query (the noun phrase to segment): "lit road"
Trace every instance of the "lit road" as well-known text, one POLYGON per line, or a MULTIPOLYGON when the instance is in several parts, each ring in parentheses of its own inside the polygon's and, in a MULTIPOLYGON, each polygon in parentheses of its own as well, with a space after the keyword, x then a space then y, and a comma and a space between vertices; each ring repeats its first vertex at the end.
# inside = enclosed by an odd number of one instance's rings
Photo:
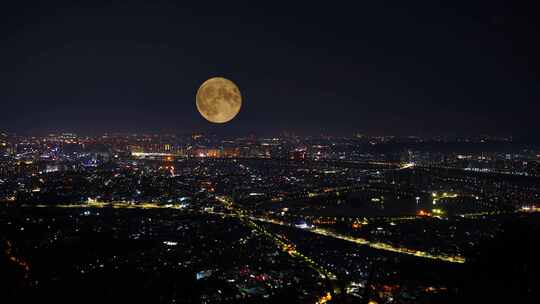
POLYGON ((324 279, 328 280, 330 291, 323 294, 316 303, 320 304, 325 303, 332 299, 332 295, 341 293, 341 289, 331 282, 338 280, 337 279, 336 275, 296 249, 296 246, 292 243, 261 226, 256 223, 257 218, 244 215, 244 211, 238 208, 228 197, 216 196, 215 198, 225 206, 229 210, 236 214, 244 224, 258 232, 274 242, 277 246, 294 258, 301 261, 309 267, 314 270, 324 279))
MULTIPOLYGON (((390 244, 379 242, 373 242, 363 238, 359 238, 337 233, 323 228, 316 228, 314 229, 305 229, 305 231, 347 241, 377 249, 403 254, 424 258, 444 261, 454 263, 464 263, 465 259, 460 256, 438 255, 428 253, 428 252, 417 250, 400 247, 396 247, 390 244)), ((250 217, 252 220, 261 221, 283 226, 296 227, 292 224, 276 220, 257 217, 250 217)))
POLYGON ((216 196, 216 199, 233 212, 247 225, 270 239, 291 256, 301 260, 315 270, 324 278, 332 280, 336 280, 337 278, 333 273, 318 264, 310 258, 306 256, 297 250, 295 245, 291 243, 279 236, 269 231, 256 223, 258 219, 254 217, 244 215, 241 209, 239 209, 233 204, 231 200, 227 199, 226 197, 216 196))
MULTIPOLYGON (((254 222, 254 220, 262 220, 260 219, 243 215, 241 211, 233 207, 232 203, 221 197, 217 197, 217 200, 224 204, 234 214, 229 214, 220 212, 204 211, 206 213, 223 216, 232 216, 240 218, 245 224, 273 240, 276 244, 290 255, 300 259, 307 263, 323 277, 328 279, 335 280, 336 276, 313 261, 313 260, 296 250, 294 245, 279 237, 254 222)), ((51 208, 103 208, 126 209, 182 209, 181 207, 170 205, 163 205, 152 203, 134 204, 122 202, 109 203, 99 202, 90 202, 83 204, 61 204, 52 206, 50 205, 38 205, 24 206, 26 207, 51 208)))
MULTIPOLYGON (((443 255, 432 254, 424 251, 401 247, 397 247, 387 243, 370 241, 364 238, 360 238, 338 233, 324 228, 317 228, 313 229, 302 229, 308 232, 339 239, 380 250, 409 255, 418 257, 454 263, 464 263, 465 259, 461 256, 443 255)), ((207 213, 223 216, 233 216, 245 219, 250 219, 246 223, 255 229, 270 237, 279 245, 283 248, 293 249, 287 252, 292 256, 304 259, 309 263, 313 263, 311 260, 295 250, 293 246, 284 240, 276 236, 254 222, 263 222, 300 229, 290 223, 269 218, 246 215, 247 213, 232 207, 231 202, 221 197, 215 197, 222 203, 233 213, 229 214, 221 212, 203 211, 207 213)), ((124 202, 107 203, 99 202, 91 202, 87 203, 74 205, 70 204, 50 206, 51 205, 32 205, 26 207, 45 207, 68 208, 110 208, 133 209, 182 209, 181 206, 171 204, 167 205, 152 203, 148 203, 136 204, 124 202)), ((503 212, 483 212, 485 213, 467 214, 460 215, 463 217, 477 217, 501 214, 503 212)), ((324 271, 320 268, 326 277, 333 277, 329 271, 324 271)), ((410 217, 412 219, 418 217, 410 217)))
MULTIPOLYGON (((229 214, 220 212, 204 211, 206 213, 223 216, 233 216, 238 218, 249 227, 271 240, 280 248, 294 258, 302 262, 315 271, 324 279, 328 280, 331 292, 325 292, 316 303, 325 303, 330 300, 335 293, 341 293, 341 290, 331 282, 338 280, 336 275, 296 249, 295 245, 283 238, 269 231, 265 228, 254 222, 259 219, 244 215, 242 210, 237 208, 232 202, 224 197, 215 197, 220 202, 229 210, 234 214, 229 214)), ((40 204, 38 205, 28 205, 23 207, 54 208, 103 208, 126 209, 183 209, 180 206, 171 204, 167 205, 162 205, 154 203, 149 203, 135 204, 127 202, 119 202, 109 203, 93 201, 83 204, 61 204, 52 206, 40 204)))

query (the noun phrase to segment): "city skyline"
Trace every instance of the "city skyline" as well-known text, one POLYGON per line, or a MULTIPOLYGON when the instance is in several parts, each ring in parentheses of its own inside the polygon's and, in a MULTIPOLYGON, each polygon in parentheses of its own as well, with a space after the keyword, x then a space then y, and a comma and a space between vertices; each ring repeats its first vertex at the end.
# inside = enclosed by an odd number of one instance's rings
POLYGON ((473 138, 463 141, 439 139, 376 137, 306 137, 298 136, 226 138, 196 134, 182 136, 146 134, 88 136, 73 134, 11 136, 0 132, 0 274, 10 278, 3 286, 8 301, 22 302, 45 298, 68 302, 89 290, 88 302, 113 299, 170 303, 290 302, 313 303, 387 302, 406 303, 448 303, 536 297, 538 286, 533 269, 538 269, 537 252, 531 245, 537 243, 540 206, 540 146, 519 144, 504 138, 473 138))
POLYGON ((0 303, 154 303, 227 304, 231 303, 372 304, 535 303, 540 299, 540 176, 540 133, 537 126, 540 109, 540 21, 537 4, 515 1, 393 1, 298 2, 131 0, 60 1, 13 1, 0 4, 0 227, 0 303))

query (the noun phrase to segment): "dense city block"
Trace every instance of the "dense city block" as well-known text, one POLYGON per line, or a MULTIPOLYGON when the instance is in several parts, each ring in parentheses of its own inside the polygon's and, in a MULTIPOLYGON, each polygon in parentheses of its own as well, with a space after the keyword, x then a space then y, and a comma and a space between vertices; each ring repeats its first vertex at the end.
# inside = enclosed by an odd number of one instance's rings
MULTIPOLYGON (((373 137, 358 135, 347 137, 301 137, 288 134, 270 138, 221 138, 207 134, 171 135, 110 134, 92 137, 73 134, 54 134, 33 137, 2 134, 0 141, 0 214, 3 278, 8 297, 28 301, 46 298, 64 301, 83 295, 86 302, 129 299, 160 303, 296 302, 447 303, 468 297, 481 297, 481 291, 500 284, 502 296, 510 296, 518 290, 504 284, 506 275, 521 275, 501 266, 500 272, 474 283, 476 267, 498 267, 497 259, 523 254, 522 259, 511 262, 524 267, 537 267, 535 256, 519 251, 538 239, 538 214, 540 207, 540 149, 503 138, 464 139, 373 137)), ((535 277, 523 277, 524 282, 531 285, 524 295, 531 296, 538 292, 535 277)))

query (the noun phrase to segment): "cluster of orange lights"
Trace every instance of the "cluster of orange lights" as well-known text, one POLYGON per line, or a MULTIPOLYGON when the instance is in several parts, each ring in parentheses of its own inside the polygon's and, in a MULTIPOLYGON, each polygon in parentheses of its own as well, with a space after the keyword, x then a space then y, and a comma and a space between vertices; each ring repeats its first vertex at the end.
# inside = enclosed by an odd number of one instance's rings
POLYGON ((8 257, 9 257, 9 260, 16 264, 20 267, 24 269, 25 273, 25 277, 27 277, 30 270, 29 264, 24 260, 21 258, 12 255, 12 245, 10 241, 6 239, 5 244, 5 250, 4 254, 8 257))
POLYGON ((295 251, 295 247, 294 246, 290 244, 287 244, 283 246, 283 251, 285 251, 289 253, 290 254, 291 254, 295 251))
POLYGON ((445 211, 441 209, 432 209, 431 212, 424 210, 420 209, 417 213, 418 216, 422 216, 429 217, 433 216, 438 217, 443 216, 445 213, 445 211))
POLYGON ((425 288, 425 292, 432 293, 434 293, 442 291, 447 291, 447 288, 445 287, 436 287, 430 286, 425 288))
POLYGON ((429 212, 424 210, 419 210, 417 213, 418 216, 431 216, 433 215, 429 212))
POLYGON ((317 304, 327 303, 327 302, 332 300, 332 296, 330 292, 327 292, 325 295, 321 296, 317 302, 317 304))
POLYGON ((201 183, 201 187, 205 189, 206 191, 211 192, 215 192, 215 189, 212 183, 208 181, 206 181, 201 183))

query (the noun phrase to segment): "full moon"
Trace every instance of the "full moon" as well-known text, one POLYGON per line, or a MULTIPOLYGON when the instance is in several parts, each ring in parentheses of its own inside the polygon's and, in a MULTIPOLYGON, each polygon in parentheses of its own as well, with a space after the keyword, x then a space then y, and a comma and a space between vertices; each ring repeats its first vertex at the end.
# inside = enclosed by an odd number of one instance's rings
POLYGON ((237 115, 240 110, 242 102, 242 98, 239 89, 236 84, 229 80, 221 77, 215 77, 207 80, 201 85, 196 94, 196 106, 201 115, 207 120, 214 123, 225 123, 233 119, 237 115))

